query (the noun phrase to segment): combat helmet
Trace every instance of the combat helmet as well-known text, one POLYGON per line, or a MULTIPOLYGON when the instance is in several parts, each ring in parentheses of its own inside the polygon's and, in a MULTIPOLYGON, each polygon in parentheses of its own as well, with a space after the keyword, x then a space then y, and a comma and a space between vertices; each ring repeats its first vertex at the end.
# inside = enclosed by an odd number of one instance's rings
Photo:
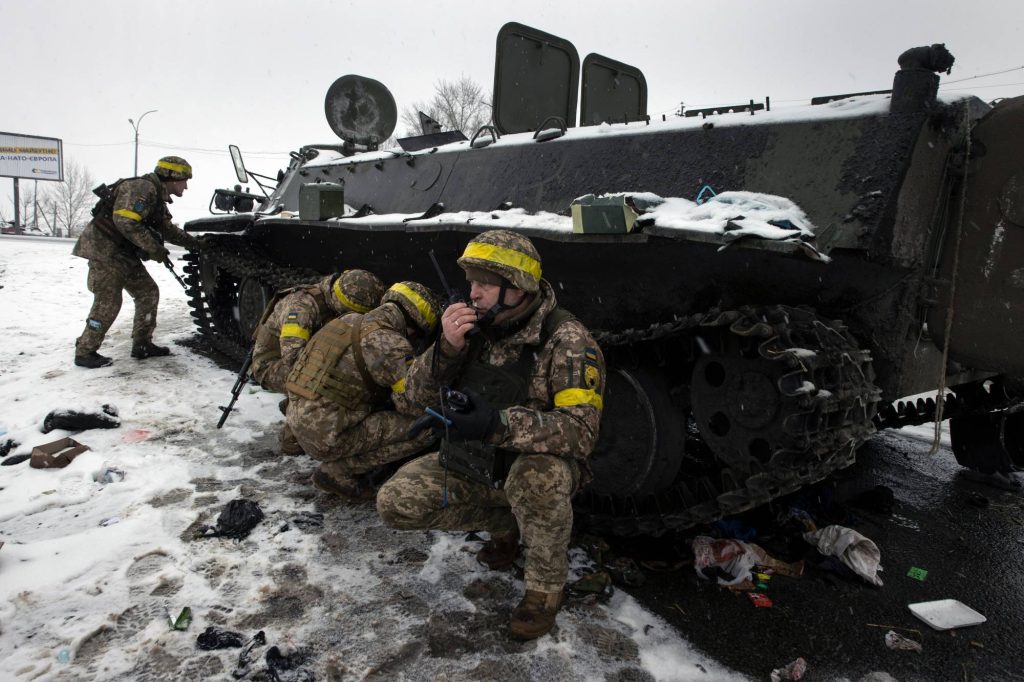
POLYGON ((540 256, 530 239, 520 234, 506 230, 492 230, 477 235, 467 245, 463 254, 457 262, 467 273, 467 279, 479 279, 488 283, 500 283, 488 280, 487 272, 505 279, 514 287, 530 293, 539 292, 542 273, 540 256))
POLYGON ((394 302, 402 308, 408 318, 423 332, 428 334, 432 332, 436 326, 440 315, 440 305, 437 296, 426 287, 416 282, 406 281, 393 284, 383 296, 381 303, 394 302))
POLYGON ((163 180, 187 180, 192 178, 192 167, 186 160, 181 157, 172 155, 161 158, 157 163, 154 171, 157 176, 163 180))
POLYGON ((334 279, 331 288, 333 295, 330 301, 330 306, 340 313, 351 311, 365 313, 378 306, 385 291, 385 287, 382 281, 375 275, 368 271, 360 269, 344 270, 334 279))

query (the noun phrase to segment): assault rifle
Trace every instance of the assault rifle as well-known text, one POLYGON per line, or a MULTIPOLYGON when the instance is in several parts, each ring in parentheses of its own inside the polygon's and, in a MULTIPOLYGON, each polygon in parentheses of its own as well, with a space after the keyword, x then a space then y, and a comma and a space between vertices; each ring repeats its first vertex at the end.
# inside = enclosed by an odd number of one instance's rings
MULTIPOLYGON (((436 258, 433 250, 431 248, 429 255, 439 279, 443 289, 448 297, 448 305, 456 303, 466 303, 465 299, 459 291, 449 286, 448 282, 436 258)), ((475 335, 479 332, 479 328, 474 325, 465 335, 467 338, 475 335)))
POLYGON ((222 413, 217 425, 217 429, 221 429, 232 410, 241 392, 248 381, 248 374, 251 364, 253 356, 254 346, 251 347, 243 364, 237 376, 234 384, 231 390, 232 398, 227 406, 218 406, 222 413))
POLYGON ((171 261, 169 255, 163 262, 163 263, 187 293, 188 293, 188 288, 183 279, 179 276, 174 267, 171 261))

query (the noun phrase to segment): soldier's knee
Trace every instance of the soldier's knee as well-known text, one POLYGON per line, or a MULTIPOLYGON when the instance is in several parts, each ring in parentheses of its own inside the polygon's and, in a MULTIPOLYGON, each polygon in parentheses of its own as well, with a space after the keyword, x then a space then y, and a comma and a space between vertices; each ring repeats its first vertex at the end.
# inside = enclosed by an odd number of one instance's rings
POLYGON ((390 527, 405 530, 412 530, 420 527, 417 522, 418 517, 411 513, 412 509, 408 504, 402 504, 402 495, 397 486, 392 484, 394 479, 384 484, 378 492, 376 500, 378 512, 383 522, 390 527))
POLYGON ((572 465, 565 459, 548 455, 525 455, 518 458, 512 467, 505 485, 506 496, 512 505, 549 506, 571 497, 574 484, 572 465))

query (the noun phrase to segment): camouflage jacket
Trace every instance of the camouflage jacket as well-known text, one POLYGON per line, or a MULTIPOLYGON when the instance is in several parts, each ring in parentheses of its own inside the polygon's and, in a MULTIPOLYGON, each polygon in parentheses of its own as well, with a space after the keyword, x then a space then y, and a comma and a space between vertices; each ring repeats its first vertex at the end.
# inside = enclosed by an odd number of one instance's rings
POLYGON ((255 332, 253 354, 254 376, 258 367, 269 361, 280 359, 284 366, 292 367, 311 337, 331 319, 351 311, 343 306, 332 294, 331 288, 335 275, 328 275, 316 283, 294 287, 276 301, 272 309, 255 332))
MULTIPOLYGON (((371 321, 380 324, 379 328, 363 335, 360 345, 367 372, 374 383, 381 387, 390 387, 392 401, 397 412, 412 415, 422 412, 406 396, 406 374, 414 356, 414 349, 406 334, 407 325, 404 314, 397 304, 388 302, 363 315, 362 324, 364 330, 371 321)), ((351 350, 347 350, 337 362, 335 374, 352 383, 363 384, 362 379, 351 350)), ((345 428, 362 420, 372 409, 349 411, 353 414, 346 416, 339 414, 338 428, 345 428)), ((341 412, 347 411, 324 397, 318 397, 316 401, 323 409, 341 412)), ((305 399, 290 393, 290 400, 301 400, 305 399)), ((351 312, 342 319, 360 314, 351 312)))
MULTIPOLYGON (((603 402, 605 371, 603 354, 585 326, 576 319, 561 324, 535 353, 526 403, 506 408, 507 429, 491 442, 500 448, 517 453, 541 453, 575 458, 581 462, 584 473, 589 469, 585 463, 597 441, 603 402)), ((437 405, 440 385, 455 385, 468 360, 469 344, 459 353, 441 336, 433 352, 425 352, 412 363, 407 380, 407 397, 421 405, 437 405), (432 366, 436 354, 436 371, 432 366)), ((504 335, 494 328, 483 334, 485 345, 479 357, 483 361, 496 366, 505 366, 517 361, 524 349, 540 344, 544 319, 558 306, 549 282, 542 280, 539 305, 523 325, 504 335)))
POLYGON ((103 211, 89 223, 77 241, 72 253, 83 258, 118 263, 127 266, 134 266, 142 257, 152 257, 160 248, 164 240, 190 248, 197 248, 197 239, 186 233, 175 225, 167 208, 172 199, 161 181, 154 173, 121 181, 114 193, 111 212, 103 211))

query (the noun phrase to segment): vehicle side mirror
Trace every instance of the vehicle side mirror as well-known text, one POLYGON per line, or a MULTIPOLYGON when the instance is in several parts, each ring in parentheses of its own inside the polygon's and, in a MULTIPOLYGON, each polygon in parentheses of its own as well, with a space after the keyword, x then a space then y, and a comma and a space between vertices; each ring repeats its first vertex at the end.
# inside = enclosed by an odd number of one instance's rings
POLYGON ((239 148, 235 145, 229 145, 229 150, 238 181, 243 183, 248 182, 248 173, 245 168, 243 159, 239 148))

